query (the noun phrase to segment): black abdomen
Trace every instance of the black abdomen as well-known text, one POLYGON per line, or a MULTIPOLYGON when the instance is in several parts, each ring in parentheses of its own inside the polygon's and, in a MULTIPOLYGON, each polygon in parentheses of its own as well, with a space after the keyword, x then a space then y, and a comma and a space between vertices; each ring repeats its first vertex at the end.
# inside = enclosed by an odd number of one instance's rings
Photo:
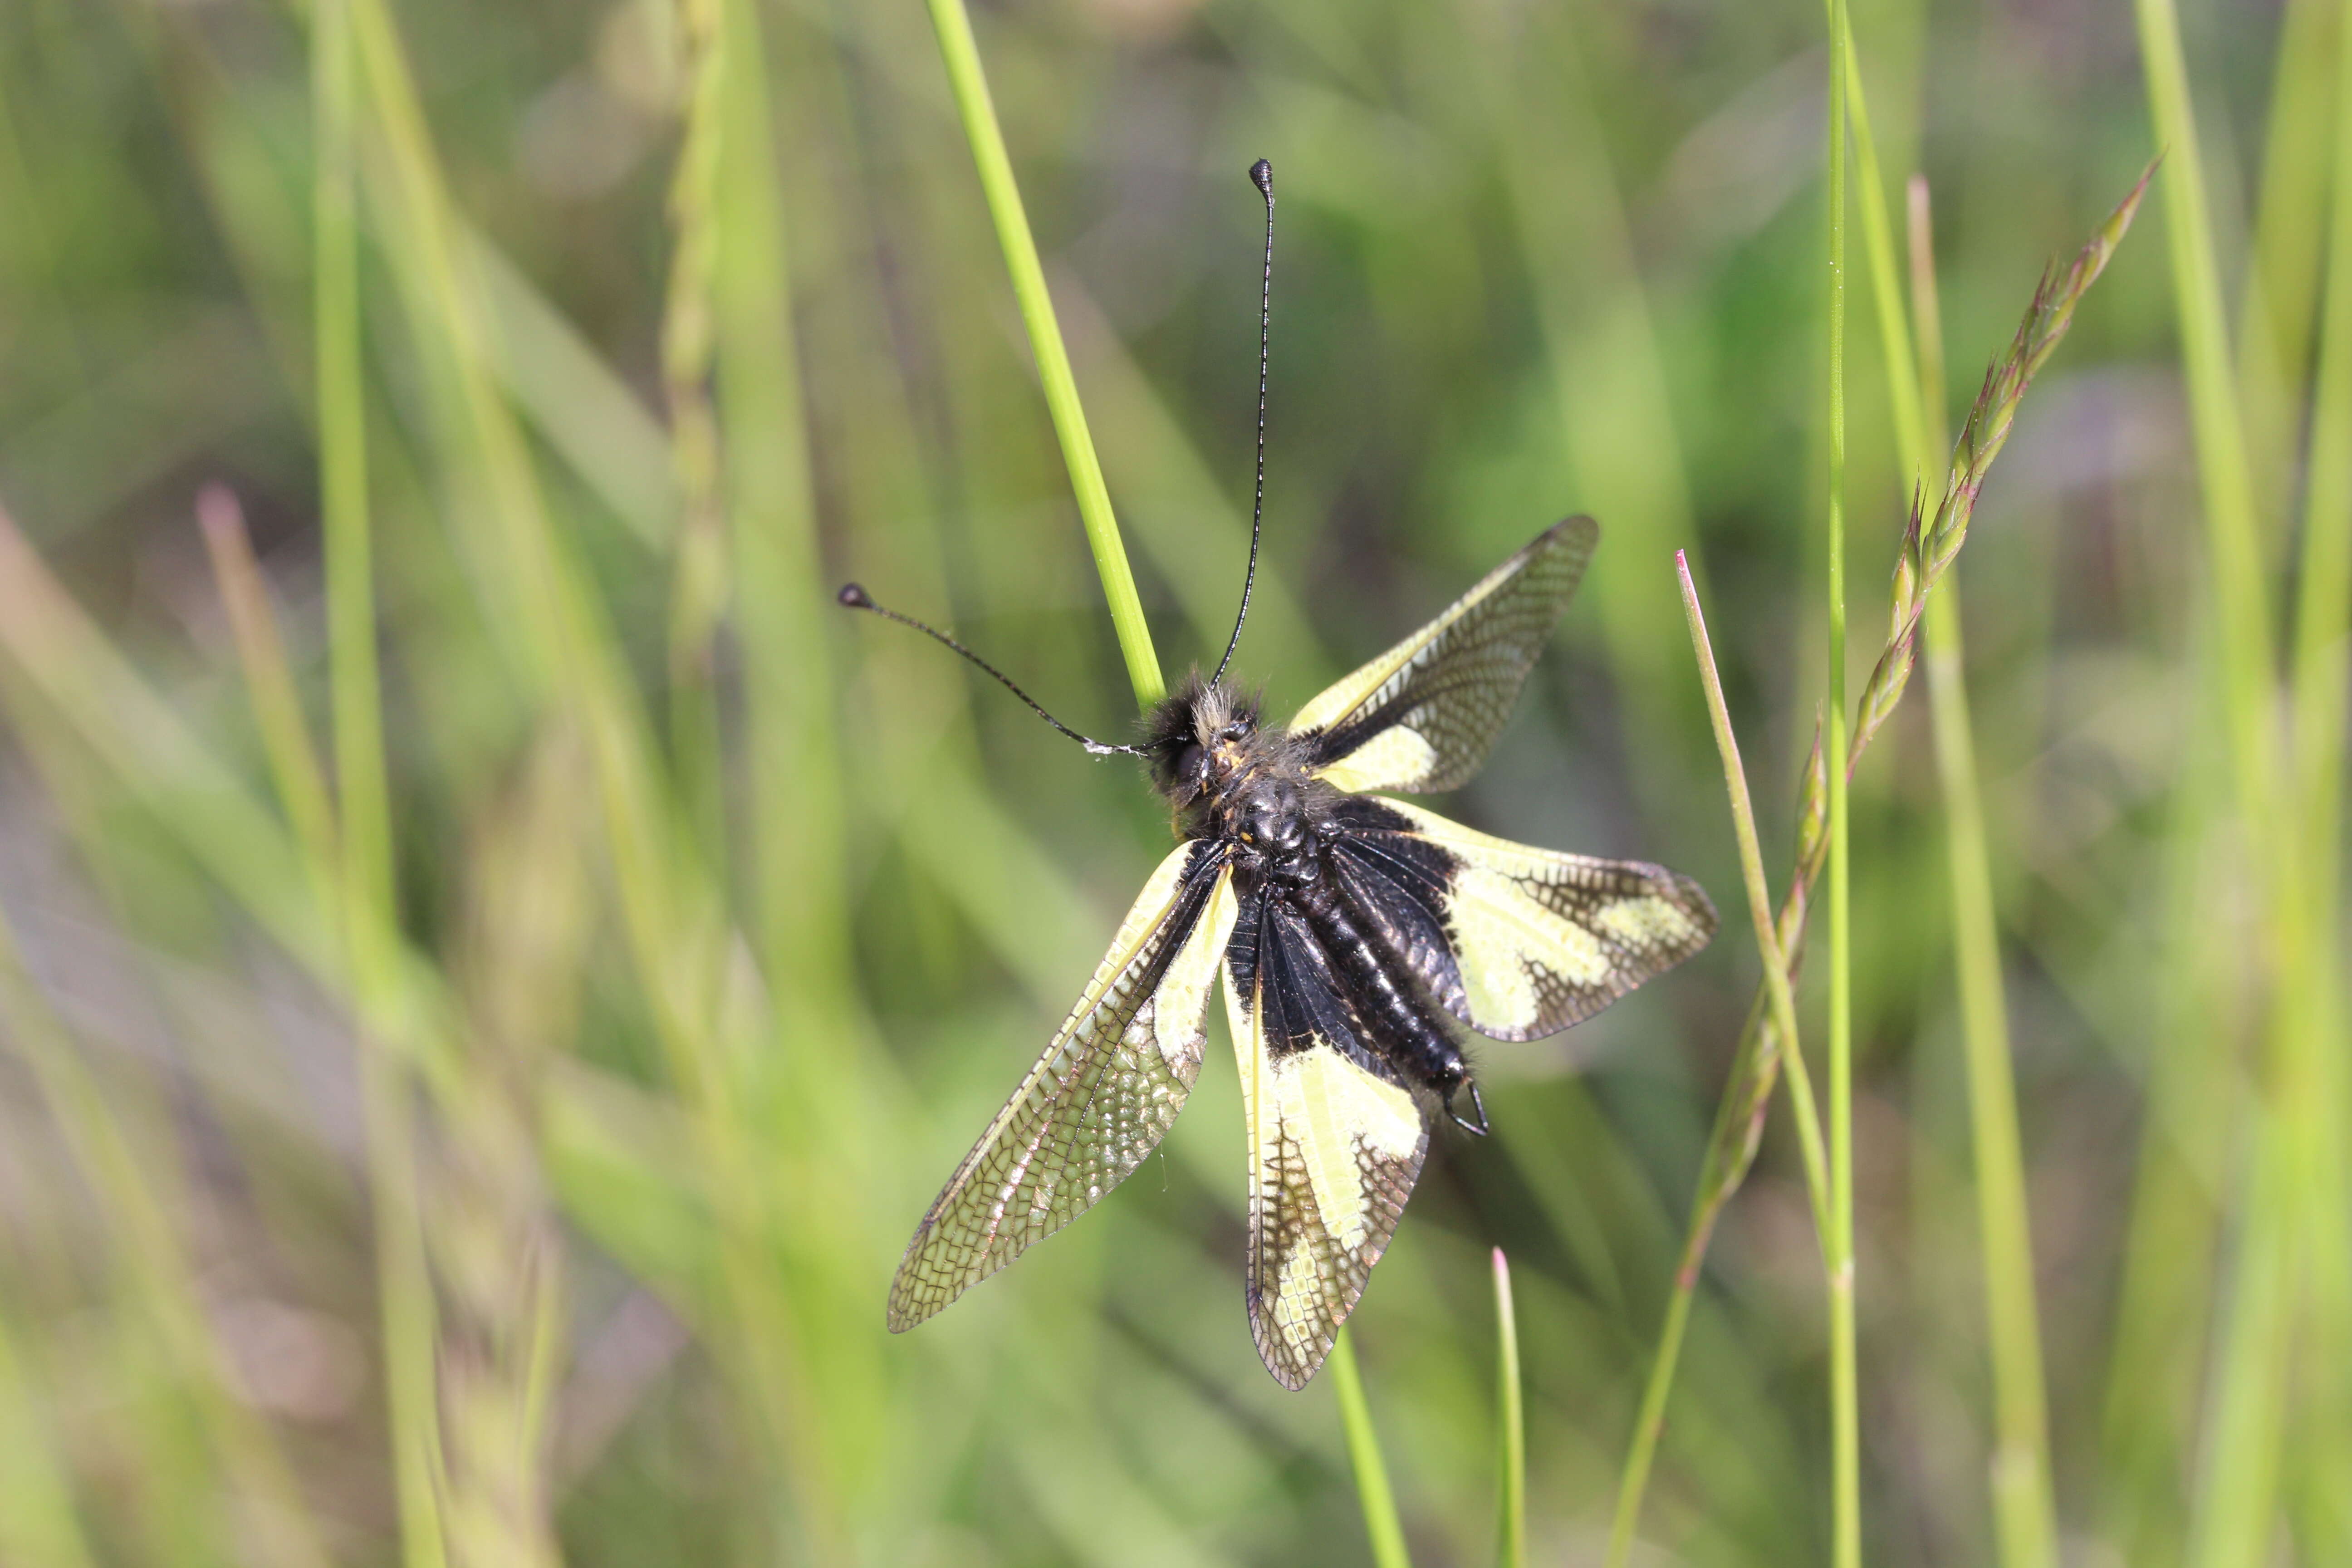
POLYGON ((1343 991, 1358 1016, 1368 1043, 1381 1050, 1398 1068, 1448 1098, 1463 1081, 1468 1069, 1460 1051, 1411 989, 1403 965, 1360 920, 1328 874, 1307 880, 1292 890, 1290 900, 1346 982, 1343 991))

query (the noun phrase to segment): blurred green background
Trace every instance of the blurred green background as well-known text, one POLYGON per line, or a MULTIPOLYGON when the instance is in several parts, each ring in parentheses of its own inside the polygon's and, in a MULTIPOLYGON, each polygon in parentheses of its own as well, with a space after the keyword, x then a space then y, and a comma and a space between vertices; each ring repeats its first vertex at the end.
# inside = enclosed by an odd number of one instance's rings
MULTIPOLYGON (((887 604, 949 624, 1063 718, 1118 733, 1133 704, 929 19, 916 0, 341 0, 352 75, 314 81, 310 6, 266 0, 11 0, 0 8, 0 1563, 216 1564, 1353 1563, 1366 1558, 1329 1378, 1286 1394, 1265 1375, 1241 1303, 1243 1147, 1222 1022, 1192 1108, 1138 1178, 1050 1246, 904 1338, 883 1330, 883 1301, 906 1237, 1063 1013, 1166 840, 1166 824, 1135 770, 1087 758, 917 637, 833 609, 854 574, 887 604), (356 301, 314 308, 316 158, 341 89, 355 163, 356 301), (377 657, 385 816, 371 814, 377 657), (343 484, 331 572, 321 485, 343 484)), ((1796 781, 1823 686, 1822 16, 1692 0, 1003 0, 974 16, 1002 121, 1163 660, 1214 659, 1242 577, 1262 213, 1244 170, 1268 156, 1278 173, 1265 563, 1236 668, 1281 714, 1433 612, 1506 552, 1570 510, 1604 527, 1587 583, 1483 777, 1442 805, 1474 826, 1532 844, 1658 859, 1698 876, 1726 912, 1702 958, 1569 1035, 1481 1058, 1496 1137, 1444 1140, 1352 1325, 1417 1562, 1487 1562, 1494 1549, 1496 1356, 1488 1249, 1513 1259, 1535 1561, 1599 1563, 1690 1198, 1756 971, 1729 823, 1670 569, 1691 551, 1723 662, 1776 881, 1789 863, 1796 781)), ((2253 1198, 2263 963, 2231 806, 2160 184, 2029 401, 1966 552, 1964 618, 2028 1179, 2055 1491, 2065 1562, 2184 1561, 2217 1444, 2268 1452, 2279 1552, 2324 1563, 2344 1526, 2343 1417, 2222 1423, 2234 1262, 2253 1198)), ((1993 1561, 1984 1305, 1941 807, 1924 689, 1898 714, 1854 780, 1858 1192, 1864 1510, 1875 1561, 1993 1561)), ((2072 252, 2130 185, 2156 141, 2131 9, 2120 0, 1853 0, 1885 189, 1902 235, 1902 180, 1925 174, 1956 416, 2007 340, 2040 268, 2072 252)), ((1702 1279, 1637 1561, 1780 1564, 1825 1556, 1829 1534, 1824 1306, 1796 1151, 1779 1109, 1702 1279)), ((2182 17, 2263 538, 2287 583, 2312 370, 2341 5, 2187 0, 2182 17)), ((1901 469, 1859 251, 1852 279, 1850 491, 1856 675, 1879 638, 1912 477, 1901 469)))

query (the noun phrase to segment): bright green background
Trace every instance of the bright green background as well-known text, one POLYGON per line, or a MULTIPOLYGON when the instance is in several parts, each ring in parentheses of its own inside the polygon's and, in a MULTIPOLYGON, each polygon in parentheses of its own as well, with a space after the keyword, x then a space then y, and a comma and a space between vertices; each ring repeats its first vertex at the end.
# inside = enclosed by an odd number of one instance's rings
MULTIPOLYGON (((666 0, 400 0, 420 118, 402 121, 398 65, 357 5, 359 323, 398 931, 404 948, 286 821, 195 517, 208 483, 242 502, 317 744, 329 748, 307 10, 260 0, 15 0, 0 9, 0 897, 37 985, 9 985, 0 1057, 0 1563, 1350 1563, 1364 1557, 1329 1380, 1287 1395, 1265 1377, 1242 1311, 1239 1104, 1217 1023, 1195 1110, 1115 1197, 953 1311, 902 1340, 881 1303, 905 1236, 1066 1007, 1167 839, 1150 792, 918 640, 828 602, 854 574, 895 606, 950 624, 1068 722, 1116 736, 1131 697, 946 79, 914 0, 727 6, 725 78, 695 92, 685 31, 666 0), (667 433, 678 389, 715 366, 715 468, 667 433), (707 340, 664 321, 679 235, 707 340), (403 1504, 390 1413, 441 1480, 403 1504), (673 187, 689 104, 720 150, 673 187), (61 591, 129 663, 57 618, 61 591)), ((1531 1557, 1597 1562, 1706 1129, 1755 982, 1728 820, 1670 567, 1691 550, 1745 745, 1773 876, 1822 685, 1822 17, 1811 5, 1060 0, 983 7, 977 36, 1162 659, 1214 658, 1246 547, 1260 208, 1243 171, 1278 171, 1266 558, 1236 668, 1277 714, 1439 606, 1564 511, 1590 510, 1603 541, 1486 773, 1444 808, 1484 829, 1561 848, 1661 859, 1698 876, 1727 917, 1700 960, 1560 1039, 1482 1053, 1496 1138, 1444 1140, 1353 1324, 1417 1561, 1484 1561, 1494 1533, 1494 1331, 1487 1249, 1514 1259, 1526 1392, 1531 1557)), ((2027 405, 1979 512, 1962 597, 2029 1175, 2057 1492, 2069 1562, 2183 1559, 2200 1465, 2291 1430, 2276 1510, 2293 1561, 2325 1561, 2344 1525, 2342 1415, 2216 1425, 2217 1327, 2249 1206, 2260 971, 2206 649, 2209 597, 2169 277, 2153 203, 2027 405)), ((1991 1561, 1988 1373, 1938 797, 1922 689, 1853 783, 1862 1423, 1870 1554, 1924 1564, 1991 1561)), ((2154 151, 2130 8, 1859 1, 1853 7, 1881 162, 1925 170, 1956 416, 2006 342, 2039 269, 2100 221, 2154 151)), ((1824 1310, 1805 1192, 1777 1106, 1757 1176, 1728 1210, 1700 1297, 1644 1518, 1654 1562, 1780 1564, 1820 1558, 1829 1528, 1824 1310)), ((2274 600, 2299 515, 2299 449, 2326 224, 2337 13, 2192 2, 2182 18, 2274 600)), ((1911 483, 1895 459, 1860 246, 1851 237, 1849 527, 1858 681, 1911 483)))

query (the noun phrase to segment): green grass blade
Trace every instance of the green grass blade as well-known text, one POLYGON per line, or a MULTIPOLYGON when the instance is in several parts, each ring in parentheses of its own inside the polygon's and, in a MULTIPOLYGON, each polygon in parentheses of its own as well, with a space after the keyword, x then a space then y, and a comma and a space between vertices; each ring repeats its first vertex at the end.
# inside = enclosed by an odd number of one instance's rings
POLYGON ((332 740, 340 796, 340 873, 352 994, 358 1019, 370 1193, 374 1212, 380 1314, 402 1554, 408 1568, 437 1568, 447 1560, 438 1444, 441 1427, 433 1296, 424 1252, 409 1076, 388 1059, 373 1026, 388 1014, 397 984, 390 937, 396 928, 390 816, 382 727, 362 363, 356 221, 356 78, 352 18, 348 0, 318 0, 311 34, 315 158, 313 198, 315 374, 331 668, 332 740))
POLYGON ((2352 26, 2339 10, 2332 217, 2315 384, 2292 668, 2295 810, 2306 867, 2305 966, 2289 1000, 2312 1065, 2306 1242, 2311 1250, 2306 1321, 2313 1338, 2314 1385, 2305 1408, 2313 1430, 2304 1454, 2305 1496, 2316 1500, 2305 1524, 2314 1559, 2352 1552, 2352 1261, 2341 1219, 2352 1193, 2346 1165, 2352 1073, 2345 1058, 2346 999, 2335 956, 2342 952, 2340 865, 2347 729, 2347 659, 2352 659, 2352 26))
MULTIPOLYGON (((2302 399, 2318 336, 2330 205, 2328 190, 2336 134, 2331 112, 2342 6, 2326 0, 2289 0, 2280 9, 2270 94, 2264 108, 2261 169, 2251 244, 2239 296, 2238 383, 2259 516, 2284 518, 2293 502, 2302 423, 2309 412, 2302 399)), ((2283 545, 2283 531, 2272 530, 2265 545, 2283 545)))
POLYGON ((2266 724, 2272 681, 2268 629, 2271 625, 2244 437, 2239 416, 2200 145, 2172 0, 2135 0, 2154 130, 2168 163, 2166 220, 2193 437, 2197 457, 2229 717, 2228 740, 2242 812, 2260 814, 2274 797, 2273 743, 2266 724))
POLYGON ((320 0, 313 13, 312 56, 317 150, 314 195, 314 343, 335 772, 341 798, 342 873, 350 897, 372 917, 382 918, 394 905, 391 829, 382 725, 358 286, 355 95, 350 0, 320 0))
MULTIPOLYGON (((1922 616, 1938 776, 1945 803, 1955 963, 1959 984, 1995 1392, 1997 1446, 1990 1468, 2000 1560, 2011 1568, 2053 1568, 2057 1560, 2056 1527, 2050 1500, 2048 1440, 2021 1143, 2019 1134, 1988 848, 1979 793, 1955 580, 1922 616)), ((1931 458, 1945 443, 1940 330, 1923 321, 1916 339, 1906 321, 1902 281, 1849 23, 1844 40, 1856 153, 1863 177, 1862 229, 1879 328, 1899 464, 1908 483, 1924 484, 1931 458)), ((1914 184, 1912 273, 1924 308, 1932 309, 1936 293, 1925 184, 1914 184)))
POLYGON ((1410 1559, 1377 1433, 1370 1416, 1349 1334, 1343 1328, 1336 1338, 1327 1366, 1339 1403, 1341 1420, 1375 1568, 1410 1568, 1410 1559))
POLYGON ((2204 1415, 2187 1561, 2195 1568, 2220 1568, 2261 1562, 2269 1554, 2278 1527, 2276 1502, 2284 1447, 2287 1380, 2292 1361, 2294 1308, 2292 1288, 2296 1241, 2286 1213, 2298 1200, 2284 1155, 2285 1133, 2267 1106, 2257 1105, 2252 1117, 2252 1168, 2239 1189, 2235 1258, 2223 1280, 2224 1300, 2208 1373, 2209 1405, 2204 1415))
MULTIPOLYGON (((2189 1499, 2180 1479, 2193 1470, 2202 1366, 2210 1359, 2216 1280, 2229 1243, 2221 1199, 2236 1153, 2244 1076, 2237 1053, 2214 1050, 2244 1005, 2239 957, 2207 940, 2213 909, 2233 898, 2242 847, 2228 819, 2228 765, 2219 747, 2191 751, 2166 807, 2166 860, 2157 940, 2183 957, 2151 985, 2147 1078, 2116 1315, 2105 1371, 2103 1424, 2104 1532, 2126 1562, 2159 1568, 2183 1561, 2189 1499)), ((2217 661, 2202 654, 2210 616, 2194 605, 2183 706, 2187 733, 2218 734, 2221 724, 2217 661)))
POLYGON ((929 8, 947 72, 1034 354, 1043 387, 1139 706, 1148 710, 1160 700, 1165 687, 1085 416, 1067 354, 985 78, 963 0, 929 0, 929 8))
POLYGON ((1942 442, 1928 443, 1922 405, 1921 380, 1907 327, 1885 187, 1849 15, 1843 18, 1842 43, 1847 101, 1862 194, 1858 205, 1865 258, 1887 379, 1888 410, 1906 485, 1925 485, 1930 456, 1942 442))
POLYGON ((746 771, 751 799, 752 929, 772 984, 841 1010, 847 965, 838 825, 843 808, 832 710, 828 619, 839 614, 823 585, 806 397, 800 375, 793 310, 795 286, 775 154, 776 118, 761 8, 744 0, 724 0, 720 12, 719 109, 713 195, 719 229, 711 261, 721 465, 727 504, 734 629, 743 645, 746 771))
POLYGON ((1990 1468, 1997 1534, 2006 1568, 2053 1568, 2058 1561, 2024 1159, 2019 1125, 1986 831, 1979 795, 1957 600, 1938 600, 1923 616, 1926 660, 1938 778, 1945 805, 1955 962, 1959 989, 1994 1392, 1996 1444, 1990 1468))
POLYGON ((1526 1486, 1526 1446, 1522 1388, 1515 1308, 1508 1261, 1501 1247, 1491 1253, 1497 1322, 1497 1436, 1498 1493, 1497 1560, 1502 1568, 1527 1568, 1526 1486))
MULTIPOLYGON (((1831 768, 1827 800, 1829 989, 1828 1046, 1830 1202, 1829 1262, 1832 1490, 1832 1561, 1837 1568, 1858 1568, 1861 1559, 1858 1404, 1853 1226, 1851 904, 1847 769, 1831 768)), ((1846 755, 1846 704, 1844 301, 1848 47, 1843 46, 1848 31, 1845 0, 1828 0, 1831 56, 1828 126, 1828 353, 1827 599, 1828 641, 1827 755, 1846 755)))
MULTIPOLYGON (((2311 418, 2312 432, 2292 668, 2296 775, 2305 853, 2315 866, 2335 868, 2341 846, 2345 757, 2347 626, 2352 623, 2352 22, 2339 27, 2334 190, 2318 363, 2311 418)), ((2339 889, 2333 875, 2314 878, 2313 933, 2316 952, 2333 953, 2339 889)), ((2332 973, 2330 965, 2318 963, 2311 971, 2315 978, 2332 973)))
MULTIPOLYGON (((2008 1568, 2055 1568, 2058 1553, 2024 1158, 2020 1133, 1987 835, 1979 787, 1956 575, 1923 614, 1923 629, 1938 778, 1945 804, 1955 963, 1959 984, 1995 1401, 1996 1447, 1990 1468, 1997 1539, 2008 1568)), ((1911 264, 1924 432, 1940 447, 1946 426, 1942 400, 1942 347, 1927 185, 1917 179, 1911 184, 1911 264)), ((1874 250, 1874 274, 1883 270, 1874 250)))
POLYGON ((2234 805, 2250 848, 2248 870, 2261 920, 2254 966, 2267 991, 2272 1103, 2254 1116, 2251 1184, 2238 1196, 2248 1231, 2231 1278, 2213 1385, 2213 1424, 2200 1459, 2189 1561, 2214 1568, 2261 1559, 2274 1528, 2298 1258, 2294 1230, 2268 1206, 2318 1201, 2284 1173, 2301 1163, 2314 1108, 2310 1053, 2291 983, 2311 958, 2299 886, 2308 868, 2292 813, 2283 812, 2273 706, 2276 678, 2264 564, 2244 422, 2231 354, 2202 158, 2176 12, 2170 0, 2135 0, 2153 130, 2172 162, 2166 216, 2176 307, 2199 477, 2234 805))
POLYGON ((726 79, 721 45, 722 0, 681 0, 676 8, 688 81, 684 131, 669 192, 671 256, 661 334, 662 372, 670 421, 670 457, 680 503, 672 548, 668 647, 671 757, 685 813, 710 864, 724 864, 724 786, 716 640, 729 600, 719 425, 709 386, 716 356, 712 286, 719 233, 717 185, 721 174, 726 79))

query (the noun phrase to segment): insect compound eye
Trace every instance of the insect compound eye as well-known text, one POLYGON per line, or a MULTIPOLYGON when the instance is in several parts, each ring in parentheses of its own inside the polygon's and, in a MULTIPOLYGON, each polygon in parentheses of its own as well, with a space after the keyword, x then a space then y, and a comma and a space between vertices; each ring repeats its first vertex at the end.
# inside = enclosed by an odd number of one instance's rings
POLYGON ((1186 743, 1177 756, 1173 772, 1177 779, 1191 782, 1197 781, 1205 776, 1207 765, 1207 753, 1196 741, 1186 743))

